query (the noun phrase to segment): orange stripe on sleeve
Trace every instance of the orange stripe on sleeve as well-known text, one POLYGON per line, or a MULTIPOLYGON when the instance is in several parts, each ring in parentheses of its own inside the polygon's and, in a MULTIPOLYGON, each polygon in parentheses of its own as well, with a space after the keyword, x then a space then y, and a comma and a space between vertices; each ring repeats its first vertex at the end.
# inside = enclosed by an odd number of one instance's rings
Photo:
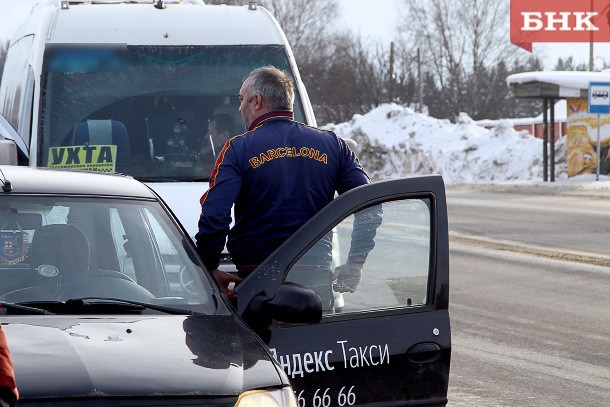
POLYGON ((209 185, 209 189, 204 193, 200 199, 200 205, 202 205, 206 199, 209 191, 215 184, 220 165, 221 165, 224 160, 226 152, 230 146, 231 142, 234 139, 232 138, 226 142, 218 157, 213 170, 211 174, 209 185))

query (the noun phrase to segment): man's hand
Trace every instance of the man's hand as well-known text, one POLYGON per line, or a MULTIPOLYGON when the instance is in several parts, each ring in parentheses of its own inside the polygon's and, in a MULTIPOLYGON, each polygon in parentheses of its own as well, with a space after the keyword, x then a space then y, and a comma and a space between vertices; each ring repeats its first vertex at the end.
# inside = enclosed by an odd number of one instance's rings
POLYGON ((361 279, 362 271, 362 266, 346 264, 343 264, 335 269, 334 274, 336 281, 335 286, 337 291, 342 292, 347 292, 354 293, 361 279))
POLYGON ((236 292, 232 289, 229 288, 229 284, 232 282, 236 284, 236 285, 243 281, 241 277, 216 269, 212 271, 213 276, 219 285, 222 293, 228 296, 228 298, 232 300, 236 299, 236 292))

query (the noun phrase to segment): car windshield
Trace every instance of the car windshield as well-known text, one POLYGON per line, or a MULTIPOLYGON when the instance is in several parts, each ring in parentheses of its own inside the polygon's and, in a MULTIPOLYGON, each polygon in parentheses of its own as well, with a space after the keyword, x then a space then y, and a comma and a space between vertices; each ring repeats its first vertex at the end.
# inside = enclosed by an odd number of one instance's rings
POLYGON ((49 302, 92 297, 119 299, 147 304, 163 305, 205 313, 214 313, 216 305, 211 287, 192 247, 158 202, 125 199, 35 196, 5 196, 0 203, 0 234, 2 245, 0 252, 0 301, 11 303, 49 302))
MULTIPOLYGON (((291 73, 285 49, 280 45, 208 46, 133 46, 111 47, 58 45, 46 49, 44 66, 38 165, 79 170, 115 171, 131 175, 142 181, 199 181, 209 179, 214 163, 227 139, 245 131, 239 108, 238 94, 243 78, 254 68, 272 64, 291 73)), ((299 94, 295 98, 295 119, 304 122, 299 94)))

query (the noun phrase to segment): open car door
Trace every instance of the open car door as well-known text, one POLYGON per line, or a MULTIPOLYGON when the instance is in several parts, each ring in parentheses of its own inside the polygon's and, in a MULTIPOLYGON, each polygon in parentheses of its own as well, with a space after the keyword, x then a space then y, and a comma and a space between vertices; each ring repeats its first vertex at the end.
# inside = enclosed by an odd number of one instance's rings
POLYGON ((408 405, 429 406, 446 405, 449 375, 451 340, 448 310, 449 290, 449 259, 447 213, 444 185, 441 176, 426 176, 374 183, 351 190, 333 201, 293 235, 238 287, 238 313, 244 317, 267 343, 290 379, 301 407, 358 406, 404 406, 408 405), (338 264, 326 265, 319 259, 332 248, 332 257, 342 264, 359 247, 368 254, 362 268, 361 279, 354 293, 333 291, 333 272, 338 264), (321 300, 316 307, 303 292, 302 285, 317 292, 321 300), (329 274, 331 279, 313 277, 329 274), (307 315, 299 320, 298 314, 307 315))

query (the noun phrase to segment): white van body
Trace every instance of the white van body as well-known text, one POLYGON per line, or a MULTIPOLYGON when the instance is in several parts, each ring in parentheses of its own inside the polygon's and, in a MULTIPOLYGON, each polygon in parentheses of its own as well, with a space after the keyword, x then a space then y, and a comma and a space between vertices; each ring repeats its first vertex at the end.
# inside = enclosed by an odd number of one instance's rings
POLYGON ((314 114, 290 47, 280 26, 270 13, 253 2, 246 6, 206 5, 199 0, 167 2, 163 8, 151 1, 127 2, 109 0, 87 1, 44 0, 35 5, 29 18, 20 26, 11 40, 0 87, 0 118, 0 134, 5 140, 0 143, 0 162, 7 164, 122 172, 147 183, 167 202, 192 237, 197 231, 196 225, 200 212, 199 199, 208 187, 210 173, 223 141, 214 139, 210 122, 221 115, 226 119, 232 118, 237 128, 224 133, 223 138, 244 132, 237 96, 243 77, 254 68, 271 64, 286 70, 293 76, 296 86, 295 119, 315 126, 314 114), (14 148, 10 140, 16 145, 17 159, 12 152, 14 148))

